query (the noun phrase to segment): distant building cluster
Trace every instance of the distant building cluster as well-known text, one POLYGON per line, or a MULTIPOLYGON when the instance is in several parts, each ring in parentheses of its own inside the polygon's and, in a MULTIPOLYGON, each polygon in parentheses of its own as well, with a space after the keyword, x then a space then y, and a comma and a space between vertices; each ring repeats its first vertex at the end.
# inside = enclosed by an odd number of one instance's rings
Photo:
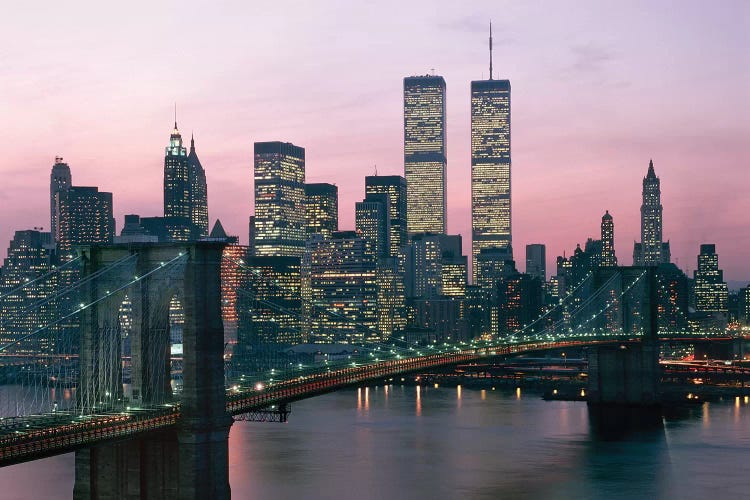
MULTIPOLYGON (((355 228, 340 230, 338 188, 334 183, 307 183, 305 148, 283 141, 255 142, 253 158, 254 207, 248 223, 249 245, 241 247, 217 220, 209 233, 208 191, 205 171, 197 155, 193 137, 188 151, 175 121, 164 156, 163 214, 156 216, 125 215, 123 229, 116 235, 112 194, 93 187, 73 186, 70 165, 56 157, 50 177, 50 231, 37 228, 16 232, 0 272, 0 318, 24 318, 0 323, 0 342, 14 341, 50 319, 44 308, 23 316, 28 304, 52 295, 56 287, 75 277, 62 273, 53 280, 35 280, 76 257, 78 248, 90 244, 184 242, 206 239, 227 242, 222 270, 222 295, 226 336, 237 357, 248 361, 267 354, 267 345, 344 344, 392 341, 424 343, 500 337, 566 324, 566 307, 552 315, 551 311, 574 295, 570 308, 585 303, 587 290, 583 284, 592 276, 607 276, 621 262, 615 254, 615 224, 613 215, 604 211, 599 238, 589 238, 569 255, 557 256, 555 268, 548 273, 546 246, 540 243, 526 245, 525 273, 517 269, 512 247, 511 126, 511 81, 493 78, 491 70, 489 79, 470 82, 471 255, 463 255, 461 235, 447 234, 447 170, 446 80, 438 75, 409 76, 403 79, 404 175, 365 176, 363 198, 355 204, 355 228)), ((641 240, 633 245, 633 266, 656 267, 659 327, 662 332, 750 327, 750 286, 735 295, 729 293, 714 244, 701 244, 694 275, 690 279, 671 261, 669 240, 664 241, 660 180, 651 161, 643 181, 641 212, 641 240)), ((609 321, 627 322, 628 307, 638 315, 637 304, 619 303, 606 312, 609 321)), ((54 342, 42 335, 23 345, 30 352, 55 352, 54 342)), ((123 335, 130 329, 129 304, 120 309, 123 335)), ((175 298, 172 314, 175 331, 179 331, 180 304, 175 298)))

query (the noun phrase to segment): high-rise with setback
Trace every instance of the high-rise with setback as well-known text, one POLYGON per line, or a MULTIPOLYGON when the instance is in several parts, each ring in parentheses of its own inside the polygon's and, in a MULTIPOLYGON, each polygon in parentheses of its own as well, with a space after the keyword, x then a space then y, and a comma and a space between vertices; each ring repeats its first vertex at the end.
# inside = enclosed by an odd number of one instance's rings
POLYGON ((662 215, 663 209, 661 202, 660 180, 655 173, 652 159, 649 163, 647 175, 643 180, 641 215, 641 243, 634 243, 633 262, 635 266, 653 266, 670 262, 670 247, 669 242, 662 242, 662 215))
POLYGON ((305 149, 290 143, 275 142, 257 142, 254 146, 254 182, 255 188, 254 241, 252 245, 256 256, 288 256, 301 257, 304 251, 305 233, 305 149))
POLYGON ((492 37, 490 28, 490 71, 489 80, 471 81, 471 181, 472 203, 472 276, 476 283, 478 271, 477 258, 482 249, 496 248, 507 252, 507 260, 512 260, 511 215, 511 86, 509 80, 494 80, 492 72, 492 37))
POLYGON ((194 237, 205 237, 209 235, 208 225, 207 186, 205 172, 195 150, 194 138, 191 135, 190 147, 188 158, 188 167, 190 183, 190 218, 193 228, 194 237))
POLYGON ((617 259, 615 255, 614 242, 614 225, 613 218, 607 210, 602 217, 601 224, 601 243, 602 247, 601 252, 601 266, 617 266, 617 259))
POLYGON ((446 129, 445 97, 446 85, 442 76, 428 75, 404 78, 404 164, 407 187, 407 227, 409 234, 428 232, 444 234, 447 228, 446 203, 446 129))
POLYGON ((186 241, 191 239, 191 228, 190 191, 191 187, 187 151, 183 145, 182 138, 175 121, 174 128, 170 136, 169 145, 165 148, 164 171, 164 212, 165 222, 170 239, 176 241, 186 241))

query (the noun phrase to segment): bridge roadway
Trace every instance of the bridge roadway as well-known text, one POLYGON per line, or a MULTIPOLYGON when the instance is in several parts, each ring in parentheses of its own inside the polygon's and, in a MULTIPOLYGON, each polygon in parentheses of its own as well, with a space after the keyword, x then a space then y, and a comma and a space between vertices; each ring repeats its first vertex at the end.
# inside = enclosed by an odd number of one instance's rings
MULTIPOLYGON (((103 442, 129 439, 143 433, 166 429, 179 424, 181 416, 179 403, 151 407, 99 410, 96 414, 84 415, 63 411, 44 414, 0 419, 0 467, 69 452, 103 442)), ((568 340, 479 347, 409 358, 393 359, 341 368, 272 383, 260 390, 253 388, 228 389, 226 408, 229 414, 236 415, 295 401, 384 378, 462 363, 469 363, 492 356, 501 356, 554 349, 639 342, 635 339, 611 338, 604 340, 568 340)))

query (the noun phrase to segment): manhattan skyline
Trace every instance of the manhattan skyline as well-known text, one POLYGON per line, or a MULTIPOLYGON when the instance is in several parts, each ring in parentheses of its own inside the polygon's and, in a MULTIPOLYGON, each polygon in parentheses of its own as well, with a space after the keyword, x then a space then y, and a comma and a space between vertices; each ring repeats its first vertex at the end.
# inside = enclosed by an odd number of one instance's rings
POLYGON ((487 22, 492 18, 495 43, 494 78, 513 81, 513 240, 517 254, 529 243, 546 243, 549 270, 556 255, 571 254, 576 244, 598 235, 601 214, 608 209, 615 219, 615 247, 622 264, 628 264, 631 245, 640 239, 641 182, 652 157, 661 182, 665 240, 671 241, 673 263, 693 271, 700 243, 715 243, 721 266, 729 280, 750 280, 750 263, 745 256, 750 236, 742 216, 750 211, 748 161, 748 58, 746 53, 748 6, 728 1, 708 10, 697 3, 684 3, 679 14, 662 2, 648 8, 583 6, 568 14, 565 7, 480 3, 468 18, 457 5, 440 2, 438 12, 419 13, 418 3, 391 19, 382 8, 346 7, 334 22, 325 14, 343 3, 329 2, 319 10, 300 5, 290 17, 278 10, 259 13, 251 29, 242 29, 229 8, 210 13, 212 30, 193 38, 162 33, 165 18, 188 33, 198 28, 202 16, 186 7, 172 17, 169 9, 136 7, 115 25, 91 22, 98 9, 55 6, 35 25, 20 7, 9 13, 11 29, 1 36, 22 42, 5 46, 0 73, 0 109, 9 124, 0 195, 5 209, 0 220, 0 237, 9 242, 14 231, 39 226, 48 227, 49 170, 58 154, 70 165, 76 184, 113 192, 118 234, 125 214, 162 215, 163 148, 172 127, 172 106, 178 102, 178 123, 184 136, 194 130, 209 186, 209 224, 217 218, 243 242, 247 242, 247 217, 252 210, 253 142, 288 141, 305 148, 307 182, 330 182, 339 186, 340 229, 354 229, 354 203, 364 197, 364 175, 384 175, 403 175, 402 78, 434 71, 446 79, 448 234, 462 234, 465 254, 471 246, 469 98, 470 80, 487 79, 487 22), (129 46, 120 39, 137 26, 144 33, 129 46), (611 9, 607 26, 590 23, 611 9), (569 23, 560 23, 555 14, 570 16, 569 23))

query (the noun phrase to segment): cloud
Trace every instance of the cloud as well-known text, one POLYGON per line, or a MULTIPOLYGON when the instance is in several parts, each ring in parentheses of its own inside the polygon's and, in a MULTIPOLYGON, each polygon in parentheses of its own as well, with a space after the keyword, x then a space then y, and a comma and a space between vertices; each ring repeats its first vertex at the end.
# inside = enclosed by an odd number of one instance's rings
POLYGON ((573 72, 598 73, 604 71, 617 57, 615 53, 610 49, 590 43, 583 45, 578 45, 571 47, 571 50, 573 58, 572 62, 566 69, 573 72))

